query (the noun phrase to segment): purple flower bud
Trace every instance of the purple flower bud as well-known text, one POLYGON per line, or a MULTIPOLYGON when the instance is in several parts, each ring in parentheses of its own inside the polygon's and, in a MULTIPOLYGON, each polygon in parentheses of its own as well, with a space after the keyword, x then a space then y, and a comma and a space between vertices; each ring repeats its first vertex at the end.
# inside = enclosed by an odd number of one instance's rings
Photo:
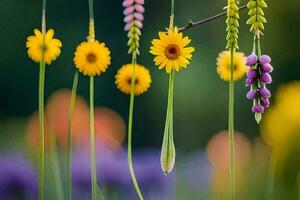
POLYGON ((246 60, 246 65, 248 66, 252 66, 256 64, 257 62, 258 57, 254 54, 252 54, 248 56, 246 60))
POLYGON ((136 3, 140 4, 144 4, 144 0, 135 0, 136 3))
POLYGON ((140 13, 144 13, 145 11, 144 7, 142 5, 136 4, 135 6, 135 10, 140 13))
POLYGON ((130 14, 134 12, 135 6, 130 6, 126 8, 123 13, 125 16, 130 14))
POLYGON ((259 89, 259 93, 263 98, 267 98, 271 97, 271 92, 266 88, 264 87, 259 89))
POLYGON ((265 98, 261 100, 261 105, 266 108, 269 107, 270 103, 270 102, 269 98, 265 98))
POLYGON ((266 63, 270 63, 271 62, 271 58, 267 55, 263 55, 259 57, 259 63, 262 65, 266 63))
POLYGON ((250 69, 247 73, 247 77, 252 79, 256 78, 257 74, 257 70, 253 69, 250 69))
POLYGON ((247 99, 251 100, 255 99, 257 95, 257 91, 251 90, 247 93, 246 97, 247 95, 247 99))
POLYGON ((248 86, 252 85, 255 81, 255 79, 251 78, 247 78, 245 82, 246 86, 248 86))
POLYGON ((137 20, 142 21, 144 20, 144 16, 140 13, 136 13, 138 12, 134 13, 134 16, 137 20))
POLYGON ((266 64, 262 64, 261 67, 261 71, 264 73, 269 73, 273 71, 273 67, 268 63, 264 63, 266 64))
POLYGON ((129 14, 131 15, 127 15, 124 19, 124 22, 127 23, 129 23, 134 20, 134 15, 133 14, 129 14))
POLYGON ((264 107, 262 105, 258 104, 257 104, 252 107, 252 111, 255 113, 263 113, 264 111, 264 107))
POLYGON ((266 84, 270 84, 272 81, 272 77, 269 75, 271 74, 266 73, 262 74, 262 75, 260 79, 262 82, 266 84))

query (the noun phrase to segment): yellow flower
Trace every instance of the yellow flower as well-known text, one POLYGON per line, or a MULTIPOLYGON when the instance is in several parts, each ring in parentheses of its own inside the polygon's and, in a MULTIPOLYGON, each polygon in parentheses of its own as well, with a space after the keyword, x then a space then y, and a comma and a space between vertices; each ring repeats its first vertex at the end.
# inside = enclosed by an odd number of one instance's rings
POLYGON ((104 43, 100 43, 99 41, 95 40, 89 40, 91 41, 83 42, 78 46, 77 47, 75 52, 74 61, 76 68, 85 75, 91 76, 100 75, 101 73, 106 71, 108 67, 111 63, 110 51, 109 50, 105 45, 104 43))
MULTIPOLYGON (((131 64, 126 64, 128 65, 123 65, 118 71, 115 77, 116 78, 115 83, 120 91, 126 94, 130 94, 131 90, 131 83, 132 79, 133 65, 131 64)), ((135 95, 140 95, 148 90, 152 81, 150 73, 148 69, 141 65, 137 64, 135 70, 136 68, 136 71, 135 92, 134 90, 135 95)))
MULTIPOLYGON (((220 53, 217 59, 217 73, 219 74, 220 78, 226 81, 229 81, 230 79, 230 68, 231 56, 229 51, 224 51, 220 53)), ((246 59, 243 53, 239 52, 235 52, 234 55, 234 69, 233 78, 235 81, 241 79, 246 73, 248 69, 245 64, 246 60, 246 59)))
POLYGON ((27 38, 26 46, 28 49, 28 55, 33 61, 38 62, 42 62, 43 52, 44 50, 44 56, 45 62, 50 66, 51 62, 57 59, 61 52, 60 48, 62 47, 62 44, 60 40, 53 38, 54 34, 54 30, 52 29, 48 30, 45 35, 45 37, 44 38, 42 34, 38 29, 34 29, 34 34, 36 35, 32 35, 27 38), (43 42, 45 42, 44 44, 43 46, 43 42))
POLYGON ((275 97, 275 103, 265 114, 261 127, 263 137, 267 143, 273 146, 276 146, 286 140, 284 138, 292 137, 300 133, 300 84, 299 80, 294 82, 290 83, 283 86, 279 89, 275 97))
POLYGON ((183 35, 175 26, 175 29, 170 27, 168 33, 163 32, 159 32, 159 39, 155 39, 152 41, 152 45, 150 49, 150 53, 156 56, 154 59, 155 65, 159 66, 159 70, 165 68, 167 73, 170 73, 173 69, 177 71, 181 70, 181 68, 186 68, 189 63, 189 61, 192 57, 192 53, 196 50, 192 47, 187 47, 191 41, 188 37, 183 37, 183 35))

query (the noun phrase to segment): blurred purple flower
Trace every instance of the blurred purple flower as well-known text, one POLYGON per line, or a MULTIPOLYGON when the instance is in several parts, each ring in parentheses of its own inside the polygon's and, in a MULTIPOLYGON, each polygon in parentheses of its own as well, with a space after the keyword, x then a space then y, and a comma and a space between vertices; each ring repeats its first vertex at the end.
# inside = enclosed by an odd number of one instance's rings
MULTIPOLYGON (((136 176, 139 182, 144 195, 148 200, 155 199, 172 199, 173 191, 175 191, 175 174, 165 177, 161 171, 160 162, 160 152, 157 150, 146 150, 133 154, 133 160, 136 176)), ((125 151, 122 151, 117 153, 109 151, 105 151, 96 152, 97 160, 97 174, 100 186, 102 187, 107 187, 119 193, 123 200, 127 200, 137 199, 130 175, 127 163, 127 155, 125 151)), ((78 152, 74 154, 73 163, 73 179, 75 190, 78 190, 81 194, 85 193, 85 197, 80 196, 77 200, 88 198, 90 194, 90 169, 89 152, 78 152)))
POLYGON ((38 179, 37 175, 32 167, 27 161, 21 153, 16 153, 12 154, 4 155, 0 156, 0 199, 3 200, 38 200, 38 179))

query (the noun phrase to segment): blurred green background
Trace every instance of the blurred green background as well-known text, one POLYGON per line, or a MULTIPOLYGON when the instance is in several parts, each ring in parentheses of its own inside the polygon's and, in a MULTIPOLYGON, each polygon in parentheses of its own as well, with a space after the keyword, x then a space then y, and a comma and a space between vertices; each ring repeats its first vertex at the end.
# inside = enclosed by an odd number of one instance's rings
MULTIPOLYGON (((193 45, 196 49, 190 66, 175 75, 175 102, 174 107, 175 140, 177 148, 188 151, 205 146, 209 138, 217 132, 227 128, 227 107, 228 85, 217 76, 216 69, 216 56, 225 48, 225 19, 221 18, 189 30, 184 33, 191 37, 193 45)), ((34 28, 40 28, 41 8, 41 1, 33 0, 0 0, 0 53, 0 89, 1 93, 0 136, 7 137, 6 125, 10 119, 25 118, 32 114, 38 108, 38 65, 32 62, 27 56, 25 45, 26 37, 32 34, 34 28)), ((152 62, 153 57, 149 53, 150 41, 156 37, 158 31, 164 30, 168 23, 170 1, 166 0, 150 0, 145 3, 146 11, 143 32, 141 40, 141 55, 138 62, 148 67, 151 71, 153 82, 149 92, 136 99, 134 127, 134 144, 139 147, 160 146, 162 139, 166 109, 168 77, 166 73, 157 69, 152 62)), ((262 52, 271 55, 274 68, 271 90, 275 90, 282 83, 300 78, 299 56, 300 32, 300 1, 292 0, 274 0, 266 2, 270 5, 265 14, 268 20, 262 41, 262 52)), ((55 91, 62 88, 71 88, 75 68, 72 61, 75 47, 86 38, 88 25, 88 6, 87 1, 81 0, 65 1, 57 0, 47 0, 47 22, 48 28, 54 28, 56 37, 63 41, 62 56, 46 69, 46 99, 55 91)), ((95 0, 96 35, 98 39, 105 42, 112 52, 112 64, 107 72, 96 79, 95 98, 96 105, 108 107, 120 113, 127 120, 129 98, 117 90, 114 84, 114 76, 119 67, 130 62, 130 57, 127 53, 127 39, 124 28, 121 0, 95 0)), ((190 18, 195 21, 220 13, 227 2, 219 0, 206 1, 202 0, 176 0, 176 22, 177 26, 185 25, 190 18)), ((236 128, 252 138, 258 136, 258 129, 251 110, 251 103, 245 97, 247 90, 242 80, 236 83, 236 128)), ((247 19, 247 11, 241 12, 239 49, 247 55, 251 52, 252 44, 252 34, 248 31, 249 27, 245 23, 247 19)), ((88 78, 80 75, 79 88, 79 94, 83 96, 88 100, 88 78)), ((240 1, 240 5, 245 5, 247 1, 240 1)), ((11 137, 10 144, 14 142, 11 137)))

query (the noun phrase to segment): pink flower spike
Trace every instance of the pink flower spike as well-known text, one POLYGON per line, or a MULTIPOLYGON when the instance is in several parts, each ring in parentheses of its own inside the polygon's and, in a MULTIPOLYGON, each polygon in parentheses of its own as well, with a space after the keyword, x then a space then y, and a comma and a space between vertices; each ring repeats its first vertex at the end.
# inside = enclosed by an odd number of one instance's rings
POLYGON ((140 4, 144 4, 144 0, 135 0, 136 3, 140 4))
POLYGON ((134 16, 137 20, 142 21, 144 20, 144 16, 142 14, 138 13, 134 13, 134 16))
POLYGON ((125 31, 129 31, 131 28, 134 22, 133 21, 131 22, 126 24, 124 28, 125 31))
POLYGON ((134 0, 124 0, 123 3, 123 7, 127 7, 133 4, 134 2, 134 0))
POLYGON ((144 13, 145 11, 144 7, 142 5, 138 4, 135 5, 135 10, 140 13, 144 13))
POLYGON ((130 6, 128 7, 124 10, 123 14, 126 15, 133 13, 135 8, 134 6, 130 6))
POLYGON ((143 23, 141 21, 135 20, 134 22, 136 26, 140 29, 143 28, 143 23))
POLYGON ((127 15, 124 19, 124 22, 127 23, 128 23, 134 20, 134 15, 133 14, 129 14, 131 15, 127 15))

